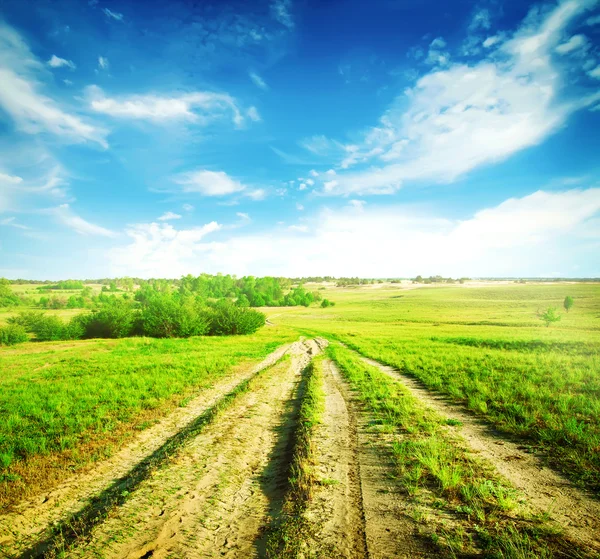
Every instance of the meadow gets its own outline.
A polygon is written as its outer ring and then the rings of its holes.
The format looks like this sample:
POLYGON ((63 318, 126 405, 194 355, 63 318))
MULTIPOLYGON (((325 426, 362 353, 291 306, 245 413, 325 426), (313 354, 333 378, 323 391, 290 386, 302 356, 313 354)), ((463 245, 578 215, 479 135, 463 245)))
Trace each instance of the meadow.
POLYGON ((596 491, 600 490, 600 303, 600 286, 596 284, 508 285, 469 287, 442 287, 400 290, 392 288, 349 290, 333 290, 329 295, 338 305, 324 315, 310 310, 282 314, 274 320, 307 333, 341 341, 362 354, 394 367, 417 378, 427 387, 466 405, 471 411, 487 419, 504 432, 520 436, 547 451, 550 462, 579 483, 596 491), (576 305, 569 313, 561 312, 561 321, 547 328, 538 316, 539 311, 550 306, 560 308, 566 295, 573 296, 576 305))

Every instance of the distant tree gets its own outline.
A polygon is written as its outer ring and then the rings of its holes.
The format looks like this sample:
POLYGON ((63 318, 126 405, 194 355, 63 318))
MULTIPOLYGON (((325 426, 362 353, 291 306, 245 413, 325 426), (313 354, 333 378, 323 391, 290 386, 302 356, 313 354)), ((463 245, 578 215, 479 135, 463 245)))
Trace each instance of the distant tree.
POLYGON ((561 317, 558 313, 557 309, 553 307, 548 307, 545 312, 541 315, 541 319, 545 322, 546 326, 549 327, 551 323, 560 321, 561 317))
POLYGON ((564 300, 563 305, 567 313, 568 313, 573 306, 574 305, 574 301, 572 297, 570 296, 566 296, 564 300))

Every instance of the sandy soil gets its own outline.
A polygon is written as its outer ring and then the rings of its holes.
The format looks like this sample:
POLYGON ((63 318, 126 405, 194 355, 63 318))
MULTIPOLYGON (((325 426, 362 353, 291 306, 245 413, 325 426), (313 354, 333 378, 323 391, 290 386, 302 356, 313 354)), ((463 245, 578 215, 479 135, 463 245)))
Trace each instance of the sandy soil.
POLYGON ((428 550, 423 540, 417 536, 417 524, 409 517, 406 503, 387 475, 389 468, 389 447, 385 437, 372 429, 370 415, 361 409, 333 361, 324 361, 325 410, 322 424, 315 437, 315 452, 317 475, 321 483, 317 489, 307 511, 307 516, 316 531, 309 547, 316 557, 354 559, 367 557, 371 559, 412 558, 435 557, 435 553, 428 550))
POLYGON ((71 551, 66 557, 93 557, 99 555, 109 558, 130 559, 173 557, 199 558, 226 557, 246 558, 259 556, 262 544, 261 536, 270 517, 276 513, 283 499, 288 446, 293 424, 296 391, 301 372, 318 349, 316 345, 297 342, 290 347, 291 360, 281 363, 253 380, 251 390, 243 394, 210 425, 180 450, 177 457, 142 484, 113 515, 95 529, 89 542, 71 551))
POLYGON ((3 551, 7 556, 18 553, 43 537, 53 523, 82 509, 92 498, 114 482, 127 474, 133 467, 160 447, 170 438, 212 406, 225 394, 233 390, 235 386, 276 362, 290 349, 289 345, 284 345, 272 353, 263 361, 215 384, 183 407, 176 410, 153 427, 143 431, 137 438, 110 458, 94 466, 93 470, 84 474, 74 476, 52 490, 22 502, 15 506, 11 512, 0 515, 0 557, 3 551))
POLYGON ((470 451, 489 463, 518 489, 523 493, 532 512, 536 514, 547 513, 553 521, 560 525, 565 535, 594 551, 600 552, 600 502, 591 495, 573 486, 571 482, 546 466, 539 457, 526 451, 526 447, 497 432, 488 424, 458 405, 449 402, 443 396, 435 394, 425 388, 415 379, 405 375, 393 368, 367 358, 362 358, 365 362, 377 367, 383 372, 401 383, 417 398, 446 418, 460 421, 462 425, 458 431, 470 451))

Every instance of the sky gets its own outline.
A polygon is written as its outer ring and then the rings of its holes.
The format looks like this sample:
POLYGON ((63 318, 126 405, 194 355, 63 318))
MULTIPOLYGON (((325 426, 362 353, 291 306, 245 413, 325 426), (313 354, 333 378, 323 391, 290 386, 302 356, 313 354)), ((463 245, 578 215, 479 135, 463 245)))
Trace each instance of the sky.
POLYGON ((458 277, 600 277, 600 0, 568 0, 536 3, 519 0, 421 0, 286 0, 224 1, 0 0, 0 277, 40 279, 97 278, 121 276, 177 278, 185 274, 227 273, 240 275, 400 277, 440 275, 458 277))

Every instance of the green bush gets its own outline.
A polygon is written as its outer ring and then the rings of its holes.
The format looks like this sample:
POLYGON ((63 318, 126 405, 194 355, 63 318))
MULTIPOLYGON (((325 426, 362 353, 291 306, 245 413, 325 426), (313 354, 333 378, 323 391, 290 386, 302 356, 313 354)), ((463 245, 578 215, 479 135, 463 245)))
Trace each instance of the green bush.
POLYGON ((208 332, 209 324, 209 318, 192 298, 181 299, 171 294, 165 293, 158 293, 148 300, 141 313, 141 327, 145 335, 160 338, 186 337, 202 335, 208 332))
POLYGON ((10 324, 0 329, 0 345, 12 345, 24 342, 28 340, 28 336, 23 326, 15 324, 10 324))
POLYGON ((222 300, 215 305, 210 313, 210 321, 209 334, 214 335, 242 335, 254 333, 265 324, 266 318, 264 314, 251 308, 242 308, 237 306, 226 300, 222 300))
POLYGON ((90 313, 81 314, 74 318, 72 322, 82 330, 81 338, 120 338, 129 336, 133 334, 135 330, 138 314, 128 302, 121 300, 112 300, 98 311, 90 313))
POLYGON ((33 323, 31 329, 35 336, 36 340, 41 341, 55 341, 76 339, 82 336, 82 330, 79 324, 73 321, 66 323, 56 316, 51 316, 41 315, 33 323))

